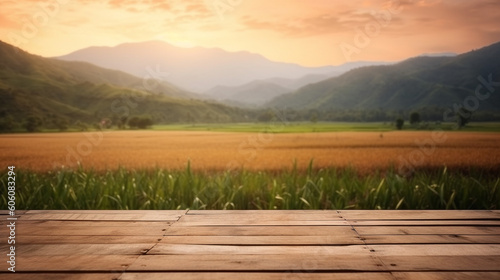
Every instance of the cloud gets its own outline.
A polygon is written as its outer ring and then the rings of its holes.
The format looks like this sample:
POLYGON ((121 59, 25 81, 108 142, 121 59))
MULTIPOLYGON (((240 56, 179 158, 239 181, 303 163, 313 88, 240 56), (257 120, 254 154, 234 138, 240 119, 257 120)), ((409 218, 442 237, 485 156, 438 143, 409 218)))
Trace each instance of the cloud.
MULTIPOLYGON (((34 53, 50 50, 50 55, 61 52, 62 45, 71 50, 92 44, 114 45, 130 41, 149 40, 156 39, 191 42, 195 45, 259 52, 265 55, 274 55, 275 59, 294 61, 294 49, 306 49, 312 52, 320 52, 339 41, 351 40, 359 30, 375 20, 373 13, 377 14, 396 9, 396 13, 391 13, 390 22, 382 28, 370 46, 363 50, 364 59, 392 59, 397 51, 399 57, 437 50, 459 52, 500 40, 499 0, 352 0, 348 1, 320 0, 309 1, 295 0, 245 0, 241 1, 215 0, 72 0, 61 6, 59 12, 51 18, 49 24, 39 26, 40 32, 25 47, 34 53), (225 11, 222 20, 216 5, 222 3, 239 3, 225 11), (284 51, 279 46, 292 46, 291 50, 284 51)), ((39 6, 59 0, 1 0, 0 19, 0 40, 6 38, 10 32, 22 33, 23 23, 41 10, 39 6)), ((324 64, 325 56, 318 56, 316 63, 324 64)), ((297 59, 307 63, 310 56, 297 59)))
POLYGON ((301 18, 291 18, 287 20, 276 20, 272 21, 268 20, 262 20, 252 17, 246 17, 242 18, 240 23, 244 26, 245 29, 273 31, 287 36, 302 37, 312 36, 324 34, 337 33, 342 29, 342 24, 339 20, 339 18, 329 14, 322 14, 316 16, 301 18))
MULTIPOLYGON (((382 12, 389 13, 388 11, 380 9, 354 8, 345 8, 342 10, 336 10, 332 8, 332 10, 312 15, 284 19, 264 20, 250 16, 242 17, 240 21, 245 29, 258 30, 265 30, 274 32, 291 37, 303 37, 323 35, 331 35, 348 32, 360 27, 364 27, 367 23, 376 23, 378 17, 380 17, 382 12)), ((390 25, 399 25, 402 21, 399 16, 395 14, 390 14, 390 25)))
POLYGON ((9 29, 13 29, 18 28, 20 24, 17 22, 6 16, 7 15, 0 14, 0 26, 2 26, 2 28, 9 29))
POLYGON ((187 5, 186 4, 185 10, 186 12, 190 12, 194 13, 201 14, 211 13, 207 7, 206 5, 197 3, 191 3, 187 5))

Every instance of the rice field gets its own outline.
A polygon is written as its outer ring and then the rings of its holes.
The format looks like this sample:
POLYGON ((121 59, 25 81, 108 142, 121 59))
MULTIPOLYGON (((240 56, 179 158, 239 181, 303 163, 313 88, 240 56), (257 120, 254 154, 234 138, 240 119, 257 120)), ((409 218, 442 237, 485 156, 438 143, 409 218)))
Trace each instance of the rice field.
POLYGON ((285 133, 276 134, 263 132, 241 133, 196 131, 96 131, 84 133, 60 133, 14 134, 0 136, 0 166, 4 166, 5 172, 1 173, 0 209, 6 209, 7 166, 16 166, 16 209, 344 209, 500 209, 500 134, 484 132, 441 132, 437 131, 415 132, 353 132, 285 133))
POLYGON ((183 170, 189 160, 193 171, 221 171, 237 169, 256 171, 280 171, 295 164, 299 170, 305 170, 313 159, 315 168, 342 168, 351 167, 362 173, 391 169, 398 169, 407 174, 409 169, 432 168, 468 168, 495 169, 500 166, 500 134, 494 133, 464 132, 373 132, 295 133, 278 134, 266 133, 185 132, 173 131, 95 131, 83 133, 12 134, 0 136, 0 166, 15 165, 18 169, 45 172, 56 169, 73 169, 79 166, 97 171, 115 170, 119 168, 132 169, 150 169, 157 168, 173 170, 183 170))

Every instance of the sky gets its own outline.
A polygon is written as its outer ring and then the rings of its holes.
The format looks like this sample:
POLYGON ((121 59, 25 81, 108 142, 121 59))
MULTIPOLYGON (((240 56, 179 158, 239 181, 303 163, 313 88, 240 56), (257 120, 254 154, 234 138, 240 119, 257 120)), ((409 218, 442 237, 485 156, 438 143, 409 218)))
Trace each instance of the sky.
POLYGON ((456 52, 462 53, 500 41, 500 0, 318 0, 21 0, 0 0, 0 40, 21 48, 31 53, 48 57, 62 55, 91 46, 115 46, 123 43, 161 40, 182 47, 213 47, 231 51, 247 51, 260 54, 274 61, 296 63, 305 66, 337 65, 352 61, 396 61, 426 53, 456 52))

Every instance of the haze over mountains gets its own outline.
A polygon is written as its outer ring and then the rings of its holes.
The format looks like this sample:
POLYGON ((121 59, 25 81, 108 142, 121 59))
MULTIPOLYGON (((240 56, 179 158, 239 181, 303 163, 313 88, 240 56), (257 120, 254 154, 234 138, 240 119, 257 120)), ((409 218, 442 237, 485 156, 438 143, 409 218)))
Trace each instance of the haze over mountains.
MULTIPOLYGON (((238 67, 234 72, 227 68, 223 74, 231 73, 230 79, 213 70, 211 77, 218 79, 216 83, 233 82, 236 86, 214 86, 201 95, 182 89, 170 82, 176 77, 154 61, 157 54, 148 49, 150 65, 131 53, 129 59, 109 60, 137 70, 139 77, 121 71, 102 68, 86 62, 74 62, 32 55, 0 41, 0 120, 8 119, 20 123, 29 116, 37 116, 45 122, 54 124, 60 120, 94 123, 106 118, 116 123, 125 117, 149 115, 156 123, 254 121, 269 108, 286 108, 295 112, 295 120, 307 120, 313 115, 320 120, 394 120, 394 113, 433 109, 436 113, 434 119, 441 120, 445 110, 466 106, 489 116, 482 119, 491 120, 500 117, 500 43, 459 55, 437 56, 430 55, 411 58, 393 65, 359 67, 340 75, 329 71, 356 67, 367 63, 350 64, 339 67, 307 68, 292 64, 271 62, 258 55, 246 53, 227 53, 221 50, 209 49, 197 49, 202 61, 197 63, 193 57, 182 59, 180 52, 172 64, 180 69, 188 82, 189 67, 193 67, 191 81, 196 85, 199 73, 209 72, 209 66, 202 64, 211 60, 212 65, 217 65, 218 58, 223 62, 215 68, 238 67), (244 109, 204 100, 208 97, 234 105, 253 107, 244 109), (377 116, 370 118, 356 118, 362 112, 376 111, 377 116), (270 76, 274 73, 265 67, 296 77, 292 78, 270 76), (132 67, 133 62, 142 62, 144 73, 132 67), (259 80, 258 65, 264 65, 261 71, 268 76, 259 80), (347 111, 351 114, 348 119, 339 114, 347 111), (249 73, 244 73, 248 64, 249 73), (475 91, 480 87, 479 94, 475 91)), ((147 41, 146 46, 155 46, 163 50, 168 44, 147 41)), ((122 48, 135 50, 136 44, 123 44, 122 48)), ((203 76, 201 80, 208 87, 208 80, 203 76)), ((186 54, 194 49, 185 49, 186 54)))
POLYGON ((408 59, 397 64, 388 66, 374 66, 355 69, 338 77, 305 86, 292 93, 280 96, 265 105, 298 109, 313 109, 323 111, 349 109, 355 109, 359 110, 380 108, 386 110, 412 110, 428 107, 449 108, 457 104, 465 107, 465 102, 469 102, 468 107, 478 111, 500 111, 500 105, 500 42, 489 46, 456 56, 433 57, 423 56, 408 59), (475 90, 482 85, 481 95, 489 92, 487 100, 476 99, 472 100, 476 95, 475 90), (479 77, 490 82, 487 86, 479 77))
POLYGON ((271 78, 263 80, 257 80, 238 86, 217 86, 205 92, 201 96, 205 98, 211 98, 224 103, 242 106, 251 106, 255 107, 261 106, 275 98, 283 94, 291 92, 305 85, 321 81, 330 78, 326 75, 316 74, 311 74, 298 79, 276 78, 271 78))
MULTIPOLYGON (((200 48, 182 48, 158 41, 149 42, 124 44, 114 47, 93 47, 77 51, 59 58, 66 60, 82 60, 113 69, 117 69, 140 76, 147 74, 154 67, 161 72, 168 73, 164 78, 175 85, 200 93, 197 98, 212 99, 231 105, 258 107, 277 107, 326 111, 330 110, 363 109, 409 110, 432 106, 437 107, 448 107, 461 102, 468 96, 478 83, 477 75, 498 75, 498 69, 493 66, 496 58, 500 57, 498 43, 480 50, 460 55, 452 53, 424 54, 395 64, 376 62, 355 62, 342 65, 311 68, 289 63, 273 62, 259 55, 246 52, 227 52, 220 49, 200 48)), ((496 110, 496 96, 481 107, 480 110, 496 110)))
POLYGON ((96 123, 104 119, 111 119, 115 124, 122 118, 146 115, 150 116, 157 122, 190 122, 202 120, 234 121, 243 115, 238 109, 212 103, 192 99, 193 95, 162 80, 155 80, 148 76, 141 78, 120 71, 101 68, 85 62, 69 62, 32 55, 12 46, 0 41, 0 118, 8 118, 14 122, 20 123, 29 116, 39 117, 45 123, 54 124, 62 120, 72 122, 78 121, 90 123, 96 123))
MULTIPOLYGON (((230 52, 215 48, 204 48, 200 47, 188 48, 177 47, 161 41, 151 41, 139 43, 127 43, 112 47, 89 47, 57 58, 69 61, 85 61, 106 68, 120 70, 139 77, 146 75, 149 69, 159 69, 165 75, 156 78, 165 78, 172 83, 187 90, 199 93, 209 92, 213 93, 216 86, 230 87, 238 87, 259 80, 266 80, 274 78, 291 79, 289 80, 302 79, 307 80, 309 75, 318 75, 323 79, 339 75, 357 67, 369 65, 386 64, 382 62, 351 62, 339 66, 305 67, 296 64, 271 61, 261 55, 247 52, 230 52)), ((305 84, 300 83, 294 87, 288 88, 295 89, 305 84)), ((314 79, 310 81, 318 81, 314 79)))

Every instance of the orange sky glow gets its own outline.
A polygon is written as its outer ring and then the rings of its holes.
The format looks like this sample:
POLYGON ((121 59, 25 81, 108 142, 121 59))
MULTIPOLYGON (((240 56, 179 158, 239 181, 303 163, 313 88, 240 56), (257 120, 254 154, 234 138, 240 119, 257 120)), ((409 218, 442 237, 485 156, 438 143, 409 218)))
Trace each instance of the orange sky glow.
POLYGON ((336 65, 351 61, 367 60, 372 61, 396 61, 424 53, 454 52, 461 53, 500 41, 500 0, 351 0, 347 1, 321 0, 135 0, 0 0, 0 39, 35 54, 46 56, 57 56, 90 46, 114 46, 121 43, 160 40, 182 47, 200 46, 221 48, 228 51, 247 51, 261 54, 272 60, 295 63, 308 66, 336 65))

